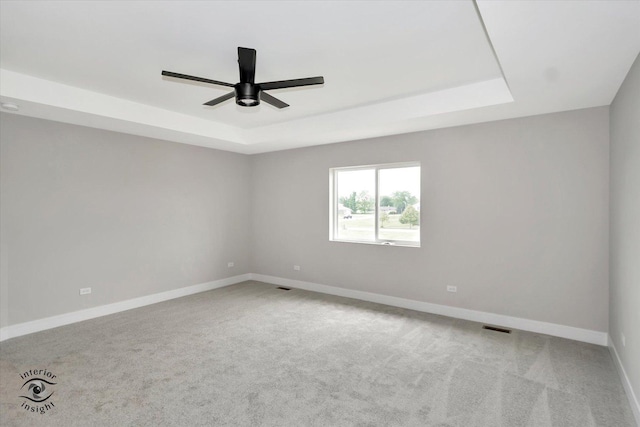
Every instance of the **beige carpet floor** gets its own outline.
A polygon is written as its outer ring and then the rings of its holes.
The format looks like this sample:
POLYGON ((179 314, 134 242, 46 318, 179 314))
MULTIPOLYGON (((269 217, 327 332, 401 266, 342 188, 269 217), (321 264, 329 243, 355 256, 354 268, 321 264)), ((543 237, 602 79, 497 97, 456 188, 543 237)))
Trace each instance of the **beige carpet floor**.
POLYGON ((632 413, 607 348, 523 331, 506 334, 481 329, 481 324, 381 305, 298 290, 283 291, 265 283, 249 282, 0 342, 0 423, 4 426, 351 426, 563 426, 634 426, 632 413), (37 375, 50 382, 35 383, 31 372, 47 369, 37 375), (40 404, 28 400, 23 395, 44 399, 40 404), (45 408, 44 413, 30 411, 29 407, 45 408))

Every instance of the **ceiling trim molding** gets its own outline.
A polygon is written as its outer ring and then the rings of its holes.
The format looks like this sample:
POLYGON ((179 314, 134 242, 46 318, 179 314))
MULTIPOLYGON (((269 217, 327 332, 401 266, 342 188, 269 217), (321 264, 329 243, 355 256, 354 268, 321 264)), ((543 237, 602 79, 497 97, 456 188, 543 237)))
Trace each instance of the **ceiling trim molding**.
POLYGON ((3 102, 13 102, 21 105, 20 114, 46 119, 197 145, 244 153, 260 152, 260 144, 269 143, 308 145, 306 141, 314 143, 333 142, 333 135, 337 132, 348 131, 352 138, 360 132, 366 137, 372 123, 379 127, 411 119, 472 109, 512 102, 513 98, 504 79, 497 78, 432 92, 424 93, 324 114, 251 129, 243 129, 127 100, 6 70, 0 68, 0 94, 3 102))

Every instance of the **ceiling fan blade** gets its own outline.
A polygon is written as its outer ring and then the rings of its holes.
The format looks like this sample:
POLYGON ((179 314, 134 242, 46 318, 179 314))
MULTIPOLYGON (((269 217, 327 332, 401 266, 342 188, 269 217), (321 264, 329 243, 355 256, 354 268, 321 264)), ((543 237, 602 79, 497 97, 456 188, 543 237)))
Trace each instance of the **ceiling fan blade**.
POLYGON ((238 59, 240 74, 240 83, 254 83, 255 76, 256 58, 256 50, 248 48, 238 47, 238 59))
POLYGON ((307 78, 288 80, 278 81, 271 82, 261 83, 259 85, 262 90, 267 90, 294 87, 324 84, 324 78, 321 76, 317 77, 307 78))
POLYGON ((261 92, 260 94, 260 98, 261 100, 270 104, 275 107, 279 108, 280 109, 288 107, 290 105, 270 95, 265 92, 261 92))
POLYGON ((230 87, 234 87, 234 84, 227 83, 204 78, 198 77, 177 73, 162 70, 162 75, 164 76, 171 77, 189 80, 212 84, 220 85, 230 87))
POLYGON ((232 98, 235 96, 235 92, 233 91, 207 102, 202 105, 212 106, 216 105, 227 100, 232 98))

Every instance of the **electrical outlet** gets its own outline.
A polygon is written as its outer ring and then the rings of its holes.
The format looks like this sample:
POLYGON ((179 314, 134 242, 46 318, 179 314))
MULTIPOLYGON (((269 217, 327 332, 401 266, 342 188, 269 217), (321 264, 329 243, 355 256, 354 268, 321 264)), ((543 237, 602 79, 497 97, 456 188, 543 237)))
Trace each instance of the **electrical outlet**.
POLYGON ((457 291, 457 286, 447 286, 447 291, 450 292, 456 293, 457 291))
POLYGON ((626 346, 626 338, 624 334, 622 332, 621 336, 621 340, 623 348, 624 347, 626 346))
POLYGON ((234 267, 234 262, 228 262, 228 268, 230 268, 234 267))
POLYGON ((80 288, 79 293, 81 295, 86 295, 91 294, 92 290, 90 287, 88 288, 80 288))
POLYGON ((302 268, 298 265, 294 265, 293 268, 295 271, 300 271, 301 269, 302 268))

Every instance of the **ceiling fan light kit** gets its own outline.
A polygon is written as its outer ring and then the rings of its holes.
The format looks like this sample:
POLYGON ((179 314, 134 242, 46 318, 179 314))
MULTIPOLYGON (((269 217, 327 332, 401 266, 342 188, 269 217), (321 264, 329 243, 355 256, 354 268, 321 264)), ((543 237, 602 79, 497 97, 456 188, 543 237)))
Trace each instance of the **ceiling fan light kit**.
POLYGON ((161 71, 164 76, 235 88, 234 91, 214 99, 203 104, 209 106, 214 106, 232 98, 235 96, 237 105, 244 107, 253 107, 259 105, 261 100, 277 108, 281 109, 290 106, 287 104, 263 91, 268 90, 324 84, 324 80, 323 76, 307 78, 260 83, 255 83, 256 52, 254 49, 238 47, 238 59, 240 78, 240 83, 234 84, 198 77, 167 71, 161 71))
POLYGON ((260 101, 259 95, 260 91, 259 87, 254 84, 248 83, 239 83, 234 86, 235 90, 236 104, 247 107, 255 106, 259 105, 260 101))

